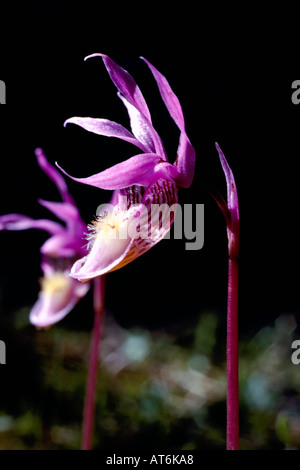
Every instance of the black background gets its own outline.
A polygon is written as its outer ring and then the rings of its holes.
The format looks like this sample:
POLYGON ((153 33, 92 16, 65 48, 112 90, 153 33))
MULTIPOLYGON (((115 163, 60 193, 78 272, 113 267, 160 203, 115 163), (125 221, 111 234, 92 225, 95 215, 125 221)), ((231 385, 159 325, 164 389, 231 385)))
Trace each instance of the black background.
MULTIPOLYGON (((139 56, 144 56, 166 76, 182 104, 188 134, 197 154, 195 179, 190 190, 180 190, 180 203, 205 203, 205 243, 201 251, 185 251, 184 241, 164 241, 127 267, 107 276, 107 307, 123 326, 141 325, 147 327, 172 328, 174 324, 184 325, 206 310, 218 311, 221 323, 225 326, 227 284, 227 241, 224 221, 218 208, 204 188, 210 182, 225 194, 225 181, 214 145, 215 140, 219 143, 235 175, 240 201, 241 231, 240 286, 240 334, 245 337, 284 313, 293 313, 299 319, 299 243, 298 204, 300 107, 291 103, 292 82, 300 78, 300 55, 299 10, 283 11, 274 7, 269 11, 212 6, 209 10, 192 2, 181 4, 114 4, 110 6, 100 2, 78 6, 64 2, 34 2, 7 14, 7 28, 1 33, 0 79, 6 82, 8 104, 0 107, 1 214, 13 212, 23 213, 35 218, 48 217, 47 211, 38 205, 37 198, 58 200, 56 189, 35 163, 34 148, 42 147, 51 163, 58 161, 70 174, 81 177, 91 175, 135 154, 137 149, 127 143, 94 135, 74 126, 63 127, 64 120, 75 115, 107 118, 129 126, 126 111, 119 99, 101 60, 97 58, 84 62, 84 56, 96 52, 105 53, 131 73, 139 85, 151 110, 154 124, 165 144, 171 163, 175 158, 179 132, 164 107, 151 74, 139 56)), ((39 290, 40 260, 38 248, 47 237, 43 232, 1 232, 1 254, 0 275, 2 314, 7 317, 18 308, 34 303, 39 290)), ((68 185, 87 224, 93 217, 98 205, 109 200, 110 193, 70 181, 68 185)), ((86 297, 63 322, 71 327, 91 328, 90 297, 86 297)))

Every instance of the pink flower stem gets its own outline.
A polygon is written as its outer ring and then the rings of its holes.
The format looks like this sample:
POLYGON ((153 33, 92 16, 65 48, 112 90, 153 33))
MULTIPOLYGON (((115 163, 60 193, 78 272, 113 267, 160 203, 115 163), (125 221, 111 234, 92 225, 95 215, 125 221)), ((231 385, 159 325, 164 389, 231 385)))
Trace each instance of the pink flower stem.
POLYGON ((229 257, 228 270, 228 287, 227 310, 227 450, 238 450, 239 446, 239 398, 238 375, 238 266, 238 259, 229 257))
POLYGON ((104 313, 105 276, 100 276, 95 278, 93 283, 94 291, 93 305, 94 307, 94 320, 91 343, 89 364, 88 377, 86 389, 85 401, 83 418, 82 439, 82 450, 90 450, 92 447, 92 442, 94 426, 94 419, 96 399, 96 394, 99 357, 99 350, 104 313))

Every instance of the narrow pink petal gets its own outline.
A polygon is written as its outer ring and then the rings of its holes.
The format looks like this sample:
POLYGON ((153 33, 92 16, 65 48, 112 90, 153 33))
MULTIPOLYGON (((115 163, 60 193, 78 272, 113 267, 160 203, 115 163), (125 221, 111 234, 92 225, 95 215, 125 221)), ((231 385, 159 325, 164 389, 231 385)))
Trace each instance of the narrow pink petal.
POLYGON ((128 101, 134 106, 151 122, 151 116, 148 107, 144 98, 140 90, 135 81, 129 73, 117 64, 111 59, 107 55, 99 53, 88 55, 85 60, 89 58, 98 56, 102 58, 106 68, 109 74, 111 79, 117 88, 128 101))
POLYGON ((179 100, 171 88, 167 80, 149 61, 142 57, 140 59, 144 60, 149 67, 156 81, 162 98, 171 116, 181 131, 183 131, 185 127, 183 114, 181 106, 179 100))
POLYGON ((115 137, 131 143, 138 147, 145 152, 149 151, 148 147, 144 145, 142 141, 138 140, 125 128, 122 125, 112 121, 104 119, 93 118, 87 117, 72 117, 65 121, 64 125, 71 123, 78 125, 88 131, 96 134, 105 136, 110 137, 115 137))
POLYGON ((129 159, 118 164, 99 173, 86 178, 76 178, 69 175, 58 165, 62 172, 71 178, 75 181, 108 190, 124 188, 136 184, 146 186, 155 178, 156 165, 158 165, 161 159, 158 155, 150 153, 140 154, 130 158, 129 159))
POLYGON ((179 177, 176 181, 179 187, 188 188, 192 183, 194 177, 195 165, 195 150, 185 132, 181 132, 180 137, 179 145, 176 158, 175 165, 178 169, 179 173, 179 177))
MULTIPOLYGON (((162 142, 159 136, 153 127, 149 110, 145 100, 138 86, 130 74, 122 68, 106 55, 98 53, 87 56, 85 59, 98 56, 102 57, 103 61, 112 80, 119 92, 119 96, 123 97, 129 105, 130 105, 134 108, 129 112, 135 114, 135 122, 138 116, 139 127, 143 126, 146 133, 143 139, 138 138, 143 144, 147 139, 148 146, 147 150, 153 152, 157 153, 161 156, 163 160, 167 160, 167 156, 162 142), (150 144, 150 139, 154 142, 150 144)), ((137 121, 134 124, 135 130, 137 125, 137 121)), ((141 132, 139 132, 139 133, 141 137, 141 132)))
POLYGON ((74 204, 74 200, 69 193, 66 182, 62 176, 57 170, 57 169, 50 164, 47 159, 42 149, 38 147, 35 151, 36 158, 38 163, 40 167, 45 173, 56 185, 62 197, 63 201, 68 202, 74 204))
POLYGON ((44 230, 52 235, 63 233, 64 229, 61 225, 56 222, 50 220, 44 219, 40 219, 36 220, 21 214, 8 214, 6 215, 0 216, 0 230, 25 230, 34 228, 44 230))
POLYGON ((142 58, 148 65, 156 81, 162 98, 171 116, 181 132, 180 136, 180 140, 175 163, 180 174, 179 178, 176 180, 179 186, 187 188, 191 185, 194 176, 195 160, 195 151, 186 133, 183 112, 179 100, 171 88, 167 80, 150 62, 143 58, 142 58))
POLYGON ((40 249, 41 253, 48 255, 60 257, 74 257, 76 254, 85 252, 84 245, 83 234, 86 227, 82 221, 74 220, 73 227, 67 229, 61 225, 53 221, 45 219, 41 219, 35 220, 19 214, 8 214, 0 217, 0 230, 13 230, 11 231, 34 229, 40 229, 48 232, 51 236, 45 242, 40 249))
POLYGON ((159 136, 152 125, 139 110, 128 101, 124 96, 119 93, 118 95, 123 102, 128 112, 130 120, 131 126, 132 131, 135 137, 146 147, 148 152, 152 152, 156 153, 161 156, 163 160, 167 160, 167 156, 162 142, 159 136))
POLYGON ((64 202, 57 202, 47 201, 40 199, 38 201, 42 206, 46 208, 59 218, 67 223, 71 221, 77 221, 80 219, 78 211, 76 207, 72 204, 64 202))

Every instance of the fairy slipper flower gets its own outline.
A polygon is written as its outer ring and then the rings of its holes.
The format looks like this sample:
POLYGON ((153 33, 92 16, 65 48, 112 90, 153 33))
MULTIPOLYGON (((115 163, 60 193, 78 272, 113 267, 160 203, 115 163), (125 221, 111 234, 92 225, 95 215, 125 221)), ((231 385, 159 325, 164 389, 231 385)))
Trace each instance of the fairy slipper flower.
POLYGON ((179 101, 165 77, 152 65, 144 59, 151 71, 158 86, 161 97, 171 117, 179 128, 180 134, 177 156, 173 164, 169 163, 163 142, 153 126, 149 109, 142 93, 131 75, 107 56, 102 54, 94 54, 88 57, 101 56, 110 77, 118 91, 118 95, 127 109, 131 127, 131 132, 118 123, 109 120, 86 117, 73 117, 64 122, 76 124, 89 131, 100 135, 119 138, 136 146, 142 152, 97 174, 84 178, 76 178, 69 175, 57 165, 66 175, 79 182, 106 190, 114 190, 112 201, 96 218, 89 227, 89 253, 73 265, 71 272, 71 277, 84 281, 122 267, 144 253, 161 240, 169 230, 175 215, 179 187, 188 188, 191 184, 194 176, 195 152, 186 133, 183 112, 179 101))
POLYGON ((63 202, 55 202, 39 200, 39 203, 63 221, 64 225, 54 221, 46 219, 36 220, 21 214, 9 214, 0 216, 0 230, 23 230, 35 228, 46 231, 50 236, 40 249, 41 255, 41 268, 44 276, 40 279, 41 288, 39 296, 30 313, 30 322, 38 328, 47 327, 59 321, 67 315, 81 298, 89 291, 89 283, 83 284, 68 275, 75 260, 86 254, 83 239, 86 226, 82 220, 76 205, 67 188, 65 181, 58 171, 47 160, 41 149, 36 149, 35 154, 40 167, 56 185, 61 195, 63 202))

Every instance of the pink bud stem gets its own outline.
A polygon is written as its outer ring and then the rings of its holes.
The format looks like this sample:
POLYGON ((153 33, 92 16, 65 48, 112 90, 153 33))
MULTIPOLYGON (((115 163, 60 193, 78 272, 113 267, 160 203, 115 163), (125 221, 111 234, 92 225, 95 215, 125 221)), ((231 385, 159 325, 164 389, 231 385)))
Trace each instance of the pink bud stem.
POLYGON ((238 450, 239 446, 239 398, 238 375, 238 259, 229 257, 228 270, 228 288, 227 311, 227 450, 238 450))

